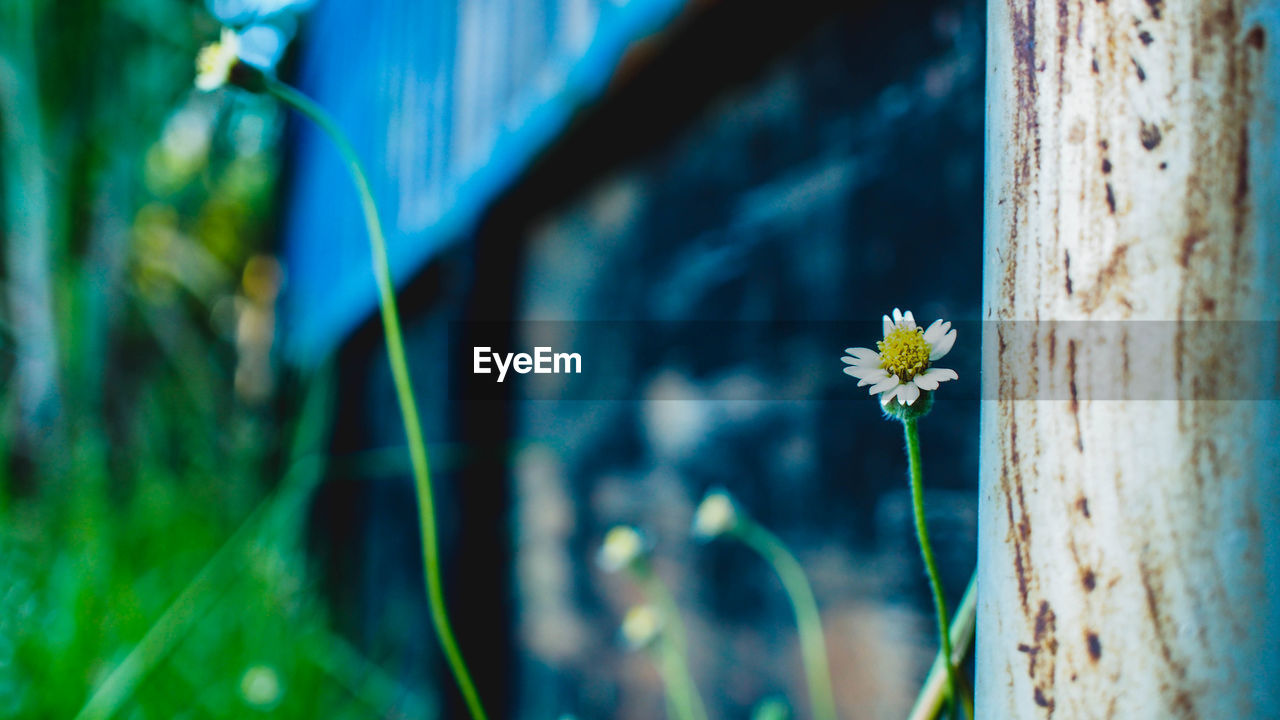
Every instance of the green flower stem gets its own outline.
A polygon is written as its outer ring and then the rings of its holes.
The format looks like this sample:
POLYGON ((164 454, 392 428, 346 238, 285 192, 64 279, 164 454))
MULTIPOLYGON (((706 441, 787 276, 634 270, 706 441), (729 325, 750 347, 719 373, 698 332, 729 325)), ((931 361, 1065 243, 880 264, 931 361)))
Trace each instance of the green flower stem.
POLYGON ((739 519, 731 534, 764 558, 775 570, 793 607, 810 696, 813 716, 817 720, 834 720, 837 716, 821 619, 814 595, 801 565, 779 538, 759 524, 745 517, 739 519))
POLYGON ((663 635, 656 659, 671 697, 670 705, 679 711, 679 716, 685 720, 707 720, 707 713, 688 664, 687 638, 678 607, 671 592, 646 561, 634 566, 633 572, 649 602, 658 608, 663 620, 663 635))
MULTIPOLYGON (((907 720, 933 720, 937 715, 948 694, 947 678, 942 651, 939 651, 907 720)), ((969 583, 956 614, 951 623, 950 638, 953 648, 952 663, 957 666, 961 663, 969 648, 974 636, 976 608, 976 572, 969 583)), ((967 692, 961 696, 968 717, 973 717, 972 700, 967 692)))
POLYGON ((669 677, 667 668, 663 663, 663 658, 657 650, 651 652, 651 657, 659 671, 664 685, 664 701, 668 720, 693 720, 692 716, 685 716, 686 708, 678 703, 669 677))
POLYGON ((333 141, 346 164, 356 186, 370 239, 373 270, 379 293, 379 303, 390 367, 407 439, 417 495, 425 577, 431 617, 441 647, 473 720, 487 720, 486 715, 455 638, 446 610, 440 566, 434 503, 426 448, 408 366, 384 237, 377 208, 365 173, 353 147, 329 114, 309 98, 293 88, 274 80, 267 80, 267 91, 317 124, 333 141))
MULTIPOLYGON (((902 419, 907 448, 914 520, 918 540, 928 576, 936 610, 943 657, 949 658, 953 656, 946 603, 934 554, 929 538, 924 511, 921 452, 918 431, 918 421, 914 416, 902 419)), ((945 666, 949 696, 953 707, 960 696, 955 667, 952 662, 946 662, 945 666)))
POLYGON ((654 660, 658 667, 667 690, 667 709, 673 720, 706 720, 707 716, 689 670, 684 653, 676 645, 672 638, 662 636, 654 649, 654 660))
POLYGON ((646 560, 636 564, 633 569, 634 575, 650 603, 659 609, 664 621, 664 636, 669 639, 680 653, 687 654, 687 637, 678 606, 672 593, 646 560))

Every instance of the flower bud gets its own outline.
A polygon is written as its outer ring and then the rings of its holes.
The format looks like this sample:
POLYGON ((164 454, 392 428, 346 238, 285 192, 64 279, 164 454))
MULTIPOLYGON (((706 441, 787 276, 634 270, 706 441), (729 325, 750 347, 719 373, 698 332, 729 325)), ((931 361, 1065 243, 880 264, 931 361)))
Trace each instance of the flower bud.
POLYGON ((725 490, 712 490, 707 493, 695 512, 693 523, 693 535, 698 538, 709 540, 733 531, 738 526, 740 519, 736 505, 730 495, 725 490))
POLYGON ((644 558, 647 552, 646 544, 642 535, 634 528, 624 525, 619 525, 614 527, 606 534, 598 555, 598 565, 607 572, 614 572, 631 567, 644 558))
POLYGON ((625 616, 621 626, 621 634, 628 647, 634 650, 639 650, 650 646, 657 640, 662 628, 661 616, 649 605, 640 605, 630 609, 625 616))

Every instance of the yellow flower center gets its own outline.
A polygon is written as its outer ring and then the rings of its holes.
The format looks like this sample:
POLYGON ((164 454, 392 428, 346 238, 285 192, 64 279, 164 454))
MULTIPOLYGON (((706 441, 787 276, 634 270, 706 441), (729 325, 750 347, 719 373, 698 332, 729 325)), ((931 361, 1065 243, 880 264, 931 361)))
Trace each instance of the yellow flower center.
POLYGON ((930 345, 923 339, 923 330, 919 328, 910 329, 905 327, 897 327, 888 334, 883 341, 877 343, 881 358, 881 367, 892 375, 896 375, 901 382, 906 382, 922 372, 929 366, 930 345))

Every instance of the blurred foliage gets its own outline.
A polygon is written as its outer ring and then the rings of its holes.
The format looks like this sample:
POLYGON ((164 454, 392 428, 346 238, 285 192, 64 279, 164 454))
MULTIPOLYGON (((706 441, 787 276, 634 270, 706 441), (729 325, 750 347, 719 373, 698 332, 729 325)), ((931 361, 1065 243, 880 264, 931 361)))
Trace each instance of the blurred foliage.
POLYGON ((766 699, 760 703, 753 709, 752 716, 752 720, 789 720, 791 717, 790 709, 785 700, 781 698, 774 697, 766 699))
POLYGON ((0 312, 0 717, 69 718, 130 658, 141 661, 136 679, 117 684, 119 717, 377 717, 426 707, 326 629, 326 617, 310 586, 297 539, 307 480, 286 481, 318 445, 328 421, 323 405, 296 412, 302 381, 282 383, 272 358, 275 299, 285 279, 268 250, 282 116, 270 100, 236 94, 199 94, 190 87, 196 47, 217 34, 217 24, 200 4, 171 0, 0 0, 0 235, 4 246, 0 312), (33 372, 50 349, 52 373, 33 372), (300 428, 283 428, 281 418, 301 415, 300 428))

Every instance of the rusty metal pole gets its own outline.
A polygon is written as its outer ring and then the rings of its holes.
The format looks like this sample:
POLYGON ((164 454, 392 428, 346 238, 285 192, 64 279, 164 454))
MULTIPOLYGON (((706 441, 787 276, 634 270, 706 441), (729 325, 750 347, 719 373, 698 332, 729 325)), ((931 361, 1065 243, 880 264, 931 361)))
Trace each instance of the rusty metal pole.
POLYGON ((983 386, 976 703, 979 718, 1280 718, 1280 403, 1276 402, 1277 323, 1280 317, 1280 144, 1277 139, 1277 105, 1280 100, 1280 2, 1252 0, 993 0, 989 5, 983 386), (1192 343, 1191 320, 1201 339, 1219 330, 1234 343, 1192 343))

